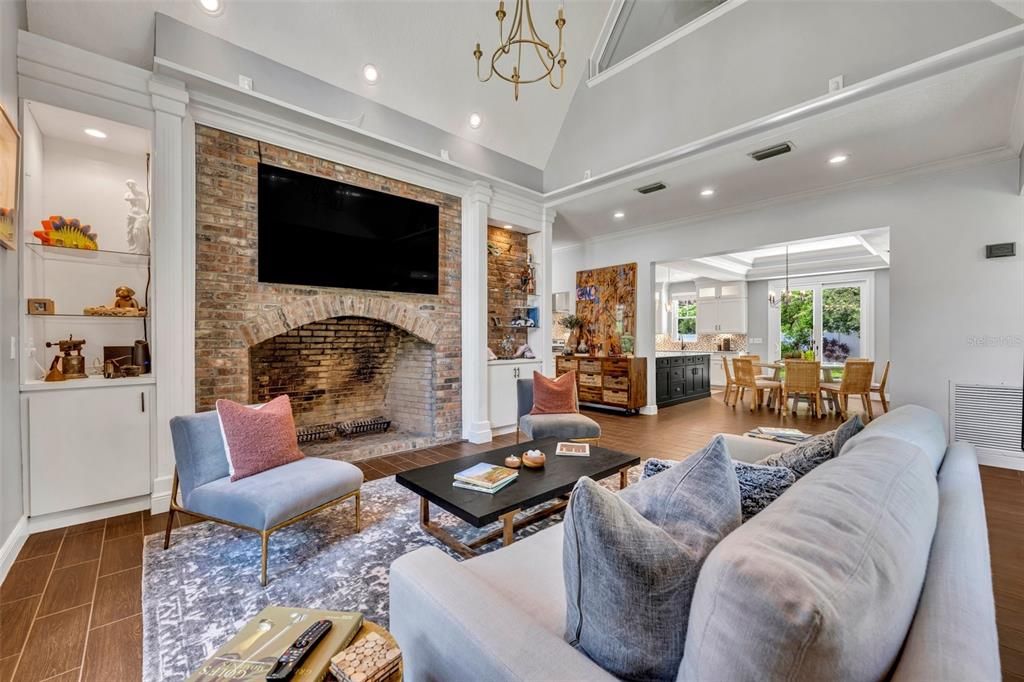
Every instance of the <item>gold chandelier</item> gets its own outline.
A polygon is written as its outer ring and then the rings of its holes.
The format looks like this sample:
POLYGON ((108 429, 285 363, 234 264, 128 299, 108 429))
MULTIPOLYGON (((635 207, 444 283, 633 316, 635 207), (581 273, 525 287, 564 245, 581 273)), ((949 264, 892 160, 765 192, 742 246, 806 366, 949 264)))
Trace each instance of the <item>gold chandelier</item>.
POLYGON ((538 82, 547 79, 553 89, 560 89, 564 82, 564 68, 567 63, 563 49, 563 29, 566 23, 563 6, 559 7, 557 18, 554 23, 558 31, 558 46, 555 50, 537 34, 532 15, 530 0, 517 0, 507 36, 504 34, 505 2, 501 0, 495 14, 499 23, 499 44, 490 58, 490 68, 486 77, 480 77, 480 61, 483 54, 479 41, 473 53, 477 63, 477 77, 480 82, 488 82, 494 75, 514 85, 514 100, 518 100, 520 85, 538 82), (527 77, 522 70, 523 52, 524 48, 529 52, 532 47, 539 61, 541 73, 535 77, 527 77), (514 62, 511 66, 511 72, 503 72, 499 63, 503 58, 511 55, 514 62), (559 69, 559 78, 556 85, 554 74, 556 65, 559 69), (528 32, 524 34, 524 22, 528 32))

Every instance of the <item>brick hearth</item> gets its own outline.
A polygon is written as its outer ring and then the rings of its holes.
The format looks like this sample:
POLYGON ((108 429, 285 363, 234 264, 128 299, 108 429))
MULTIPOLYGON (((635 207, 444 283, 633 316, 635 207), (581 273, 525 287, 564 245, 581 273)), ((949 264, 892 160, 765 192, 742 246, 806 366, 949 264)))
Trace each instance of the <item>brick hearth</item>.
MULTIPOLYGON (((458 198, 207 127, 197 125, 196 357, 196 409, 212 409, 217 398, 259 402, 285 391, 293 396, 299 425, 381 415, 395 419, 395 428, 390 434, 309 446, 310 453, 353 459, 456 441, 461 435, 460 202, 458 198), (257 166, 262 154, 263 162, 436 204, 440 207, 439 293, 435 296, 270 284, 257 282, 257 166)), ((345 267, 345 254, 339 254, 338 267, 345 267)))

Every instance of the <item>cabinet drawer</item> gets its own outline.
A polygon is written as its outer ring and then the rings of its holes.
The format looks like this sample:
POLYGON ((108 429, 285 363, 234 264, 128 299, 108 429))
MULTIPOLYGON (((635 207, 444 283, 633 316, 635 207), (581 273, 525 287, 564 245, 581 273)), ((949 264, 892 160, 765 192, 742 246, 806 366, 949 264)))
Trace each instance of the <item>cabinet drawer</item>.
POLYGON ((625 358, 611 358, 604 360, 605 369, 613 369, 628 370, 629 364, 629 359, 625 358))
POLYGON ((672 367, 670 375, 672 383, 675 383, 683 380, 687 370, 684 366, 677 367, 672 367))
POLYGON ((578 369, 578 361, 574 358, 559 357, 556 361, 556 368, 559 374, 578 369))
POLYGON ((579 360, 579 372, 586 372, 600 374, 602 370, 601 360, 579 360))
POLYGON ((591 374, 581 373, 579 376, 579 384, 582 388, 584 386, 593 387, 601 387, 601 374, 591 374))
POLYGON ((603 392, 603 398, 606 403, 624 405, 628 404, 628 391, 622 390, 617 390, 605 389, 603 392))
POLYGON ((676 356, 671 358, 670 359, 672 365, 683 365, 685 358, 684 356, 676 356))
POLYGON ((604 388, 624 390, 628 390, 629 386, 629 378, 624 376, 621 377, 611 376, 605 375, 603 381, 604 388))
POLYGON ((684 365, 690 365, 699 364, 703 362, 703 356, 686 356, 682 359, 684 359, 684 365))
POLYGON ((586 402, 600 402, 602 399, 602 389, 598 387, 596 388, 584 386, 579 387, 579 400, 586 402))

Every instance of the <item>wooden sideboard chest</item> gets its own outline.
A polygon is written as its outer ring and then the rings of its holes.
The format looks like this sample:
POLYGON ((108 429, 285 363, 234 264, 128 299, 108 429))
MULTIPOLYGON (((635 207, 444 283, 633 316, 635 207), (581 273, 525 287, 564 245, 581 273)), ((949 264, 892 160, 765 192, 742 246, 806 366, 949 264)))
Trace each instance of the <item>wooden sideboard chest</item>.
POLYGON ((578 396, 580 402, 624 409, 629 413, 636 414, 647 402, 646 390, 647 386, 647 358, 608 358, 577 356, 559 356, 556 360, 556 375, 560 376, 570 371, 576 370, 578 396))

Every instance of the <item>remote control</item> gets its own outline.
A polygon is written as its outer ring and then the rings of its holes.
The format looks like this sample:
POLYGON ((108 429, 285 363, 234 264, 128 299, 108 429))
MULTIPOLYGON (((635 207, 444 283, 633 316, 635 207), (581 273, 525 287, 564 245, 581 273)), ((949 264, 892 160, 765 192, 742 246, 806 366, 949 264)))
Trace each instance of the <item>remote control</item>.
POLYGON ((280 657, 266 676, 266 680, 279 681, 285 681, 291 679, 300 664, 330 630, 332 626, 332 621, 326 619, 317 621, 304 631, 280 657))

